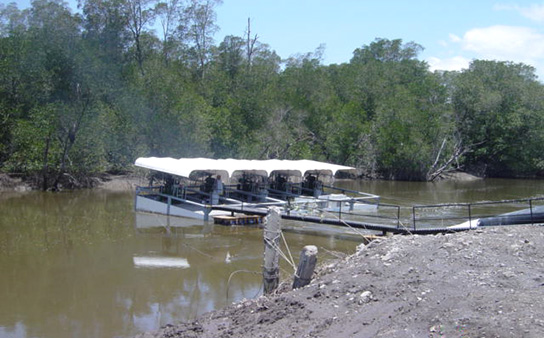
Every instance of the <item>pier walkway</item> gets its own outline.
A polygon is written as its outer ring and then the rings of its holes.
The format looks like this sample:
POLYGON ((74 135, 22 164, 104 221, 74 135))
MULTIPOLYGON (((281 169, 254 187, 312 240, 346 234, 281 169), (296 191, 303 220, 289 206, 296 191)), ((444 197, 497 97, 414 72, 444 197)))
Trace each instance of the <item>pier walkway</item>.
MULTIPOLYGON (((374 224, 351 220, 332 218, 325 218, 316 216, 302 215, 293 215, 285 213, 281 214, 282 219, 331 225, 352 228, 362 230, 376 231, 385 233, 402 234, 432 234, 448 232, 457 232, 469 230, 469 227, 463 227, 449 228, 445 227, 439 228, 426 228, 412 229, 405 227, 400 227, 392 225, 374 224)), ((217 210, 228 211, 233 213, 241 213, 265 216, 269 213, 266 210, 257 208, 246 208, 223 206, 213 206, 212 209, 217 210)))
MULTIPOLYGON (((510 225, 519 224, 544 224, 544 197, 524 199, 487 202, 446 204, 424 205, 417 205, 407 209, 411 211, 407 217, 401 218, 401 207, 396 205, 378 204, 378 211, 374 214, 369 213, 361 214, 347 213, 340 210, 336 213, 327 212, 320 215, 312 215, 293 213, 281 213, 282 219, 339 226, 385 233, 402 234, 431 234, 466 231, 484 226, 510 225), (374 220, 376 222, 356 220, 353 216, 368 220, 374 220)), ((213 205, 210 209, 230 212, 265 216, 269 212, 264 208, 247 207, 243 205, 234 206, 222 205, 213 205)))

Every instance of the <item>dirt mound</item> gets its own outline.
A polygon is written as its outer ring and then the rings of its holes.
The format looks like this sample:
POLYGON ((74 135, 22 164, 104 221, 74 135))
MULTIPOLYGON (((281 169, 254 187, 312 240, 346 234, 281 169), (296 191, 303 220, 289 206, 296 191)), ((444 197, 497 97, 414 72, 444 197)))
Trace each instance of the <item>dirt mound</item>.
POLYGON ((458 171, 454 171, 456 172, 450 172, 441 174, 440 177, 441 179, 457 181, 471 181, 480 180, 483 178, 478 176, 477 176, 464 172, 458 171))
POLYGON ((541 300, 544 289, 544 228, 540 226, 512 226, 488 228, 462 233, 427 236, 398 236, 375 241, 345 259, 328 266, 309 286, 282 294, 241 302, 224 309, 204 315, 195 322, 167 326, 156 332, 142 334, 137 337, 449 337, 544 337, 544 304, 541 300))

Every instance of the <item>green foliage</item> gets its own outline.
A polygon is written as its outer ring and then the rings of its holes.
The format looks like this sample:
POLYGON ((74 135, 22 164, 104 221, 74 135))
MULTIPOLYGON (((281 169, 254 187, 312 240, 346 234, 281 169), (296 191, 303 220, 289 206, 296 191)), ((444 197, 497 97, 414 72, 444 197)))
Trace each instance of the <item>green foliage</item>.
POLYGON ((73 14, 62 1, 37 0, 28 10, 19 11, 15 5, 1 6, 0 11, 0 169, 43 175, 44 185, 56 186, 62 174, 128 170, 138 156, 266 158, 308 158, 355 166, 368 176, 413 180, 433 179, 440 171, 457 166, 468 169, 483 169, 492 176, 542 175, 544 171, 544 140, 543 85, 536 80, 532 67, 507 62, 475 61, 467 71, 438 74, 430 73, 426 63, 417 59, 422 47, 412 42, 378 39, 355 50, 349 63, 325 66, 321 63, 324 47, 282 61, 270 47, 249 34, 245 36, 228 36, 216 46, 212 38, 216 26, 214 8, 221 1, 193 0, 187 2, 172 0, 157 3, 135 0, 81 0, 81 14, 73 14), (152 25, 154 18, 164 28, 162 36, 156 36, 152 25))
POLYGON ((426 64, 415 59, 421 47, 412 43, 404 45, 401 40, 387 40, 379 39, 369 45, 356 50, 350 64, 335 70, 337 82, 350 81, 338 88, 343 99, 356 103, 366 120, 364 125, 367 135, 361 135, 355 144, 364 144, 365 151, 360 154, 362 158, 354 163, 363 163, 369 173, 376 171, 383 176, 396 179, 425 180, 443 140, 450 133, 451 126, 447 121, 446 95, 436 77, 427 70, 426 64))
MULTIPOLYGON (((52 153, 59 153, 60 146, 57 140, 54 136, 55 127, 55 121, 58 116, 58 107, 55 105, 46 105, 48 106, 38 107, 32 110, 28 119, 20 119, 15 122, 11 137, 13 146, 10 156, 5 165, 8 171, 21 172, 36 172, 43 169, 45 152, 50 149, 52 153)), ((53 159, 52 162, 58 162, 58 155, 57 159, 53 159)))
POLYGON ((542 85, 535 80, 534 71, 530 66, 506 62, 484 61, 474 61, 469 68, 456 78, 453 102, 456 120, 456 127, 464 142, 473 151, 464 158, 467 165, 482 168, 493 176, 534 175, 542 170, 541 164, 544 152, 543 139, 543 112, 542 98, 544 93, 542 85))
POLYGON ((356 49, 353 54, 353 58, 351 59, 351 63, 363 63, 361 64, 378 62, 387 63, 398 63, 409 60, 414 60, 419 52, 423 50, 421 46, 412 42, 405 44, 399 39, 391 40, 378 38, 368 46, 356 49))

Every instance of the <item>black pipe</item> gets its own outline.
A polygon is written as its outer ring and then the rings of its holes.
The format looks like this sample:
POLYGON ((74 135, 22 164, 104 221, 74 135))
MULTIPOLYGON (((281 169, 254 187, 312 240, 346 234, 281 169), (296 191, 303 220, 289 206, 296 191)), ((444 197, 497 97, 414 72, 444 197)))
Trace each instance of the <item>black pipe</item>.
POLYGON ((504 214, 492 217, 481 218, 478 222, 478 226, 491 226, 508 225, 527 224, 544 223, 544 206, 538 206, 514 212, 504 214))

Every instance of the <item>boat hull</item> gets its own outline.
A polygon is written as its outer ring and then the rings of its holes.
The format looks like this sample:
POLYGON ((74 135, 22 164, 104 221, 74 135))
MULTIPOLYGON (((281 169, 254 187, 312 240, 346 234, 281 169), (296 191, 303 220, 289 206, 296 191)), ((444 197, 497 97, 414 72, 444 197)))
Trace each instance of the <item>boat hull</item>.
POLYGON ((229 212, 214 210, 208 210, 204 207, 200 207, 187 204, 173 205, 144 196, 137 195, 135 201, 135 210, 140 211, 160 214, 174 216, 190 218, 202 220, 209 220, 211 216, 226 215, 230 214, 229 212))

